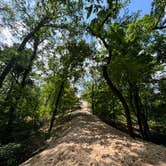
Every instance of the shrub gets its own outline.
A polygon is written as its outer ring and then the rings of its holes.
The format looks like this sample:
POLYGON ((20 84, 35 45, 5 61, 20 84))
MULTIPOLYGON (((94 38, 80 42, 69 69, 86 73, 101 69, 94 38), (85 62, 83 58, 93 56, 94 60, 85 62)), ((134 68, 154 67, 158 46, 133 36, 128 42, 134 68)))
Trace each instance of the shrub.
POLYGON ((18 159, 19 161, 19 155, 20 157, 22 147, 21 144, 11 143, 9 143, 9 144, 1 146, 0 147, 0 162, 2 166, 17 166, 19 162, 18 159))

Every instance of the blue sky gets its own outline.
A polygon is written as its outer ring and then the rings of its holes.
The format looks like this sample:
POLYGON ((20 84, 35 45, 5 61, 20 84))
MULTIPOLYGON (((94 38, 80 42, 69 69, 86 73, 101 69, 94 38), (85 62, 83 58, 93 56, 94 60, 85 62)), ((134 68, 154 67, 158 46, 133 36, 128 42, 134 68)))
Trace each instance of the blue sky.
POLYGON ((129 6, 130 11, 133 12, 140 10, 143 11, 141 13, 142 15, 150 13, 152 0, 131 0, 131 4, 129 6))

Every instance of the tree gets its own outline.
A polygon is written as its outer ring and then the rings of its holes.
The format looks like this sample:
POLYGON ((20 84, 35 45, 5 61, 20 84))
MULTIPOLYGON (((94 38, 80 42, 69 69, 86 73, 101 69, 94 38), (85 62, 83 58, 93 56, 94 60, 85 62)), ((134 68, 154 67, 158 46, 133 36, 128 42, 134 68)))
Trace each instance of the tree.
POLYGON ((138 82, 137 78, 139 79, 141 75, 143 79, 142 81, 146 80, 146 84, 150 81, 151 77, 155 72, 154 66, 156 66, 151 64, 155 62, 155 58, 152 58, 153 51, 151 52, 147 49, 151 49, 152 47, 145 48, 145 45, 149 44, 153 40, 154 34, 154 30, 159 30, 164 29, 165 21, 162 21, 164 11, 162 5, 162 1, 159 6, 154 1, 151 15, 146 15, 141 18, 138 17, 138 13, 130 16, 125 16, 119 20, 118 14, 124 3, 116 1, 109 2, 108 0, 107 4, 107 8, 102 7, 102 5, 97 4, 93 5, 88 8, 88 18, 93 11, 94 11, 97 17, 93 19, 88 27, 88 31, 94 36, 102 41, 104 46, 107 51, 103 60, 104 64, 102 68, 103 72, 103 76, 114 95, 118 97, 121 102, 123 106, 125 111, 128 129, 131 136, 134 136, 132 127, 131 114, 132 108, 136 114, 141 133, 143 138, 148 139, 149 135, 149 129, 148 125, 147 120, 141 99, 140 94, 140 88, 138 84, 142 84, 144 82, 138 82), (129 86, 130 92, 130 102, 127 100, 125 92, 129 86), (161 8, 160 12, 156 13, 156 7, 161 8), (144 58, 140 58, 141 52, 145 52, 142 57, 144 58), (140 73, 141 66, 145 71, 140 73), (114 75, 117 75, 117 81, 116 83, 114 75), (115 59, 115 67, 113 70, 114 63, 115 59), (140 61, 148 63, 144 64, 140 61), (147 67, 151 67, 148 70, 147 67), (132 64, 133 68, 130 67, 132 64), (120 86, 117 84, 121 83, 120 86), (119 75, 116 74, 119 72, 119 75), (129 61, 127 60, 129 57, 129 61), (129 62, 131 59, 131 63, 129 62))
POLYGON ((92 52, 91 48, 84 42, 86 41, 80 41, 77 43, 76 41, 72 41, 68 43, 66 43, 66 46, 62 46, 58 47, 58 51, 60 52, 61 58, 62 67, 61 71, 58 72, 61 79, 58 89, 57 89, 54 109, 52 115, 50 123, 50 128, 49 126, 48 135, 51 132, 55 118, 56 112, 57 114, 59 104, 61 99, 62 94, 65 87, 66 82, 70 82, 73 78, 74 82, 78 80, 83 73, 83 63, 85 58, 89 56, 92 52))
POLYGON ((97 20, 96 18, 92 21, 90 26, 88 28, 90 33, 100 39, 108 52, 108 57, 107 57, 102 61, 105 61, 105 63, 103 66, 103 75, 108 85, 114 94, 118 97, 122 104, 124 108, 126 116, 127 123, 128 129, 130 136, 134 137, 134 133, 133 132, 131 119, 130 110, 128 105, 123 95, 122 94, 113 83, 109 76, 107 69, 111 62, 111 59, 113 55, 111 46, 108 39, 108 42, 105 40, 106 34, 108 35, 107 31, 104 29, 104 25, 108 20, 110 17, 111 15, 113 19, 114 18, 117 16, 117 12, 119 9, 118 3, 113 1, 112 2, 108 2, 108 10, 107 8, 108 13, 105 17, 105 13, 106 13, 105 9, 98 12, 98 14, 97 14, 99 18, 97 20))
MULTIPOLYGON (((13 127, 14 117, 15 112, 16 114, 17 107, 24 92, 24 89, 26 92, 26 86, 31 82, 30 76, 35 60, 37 60, 37 50, 39 45, 43 41, 49 40, 53 41, 56 37, 56 31, 59 29, 66 32, 62 34, 66 34, 73 28, 72 26, 77 23, 78 19, 73 18, 73 13, 77 13, 79 18, 79 7, 80 7, 77 3, 68 1, 68 3, 61 1, 54 2, 50 1, 35 2, 33 5, 26 1, 22 1, 16 0, 13 6, 9 5, 11 10, 14 14, 12 15, 13 19, 13 23, 16 21, 21 22, 21 26, 23 26, 26 30, 21 33, 21 42, 15 46, 15 49, 10 56, 3 66, 3 69, 0 76, 0 89, 4 83, 4 82, 11 81, 6 79, 11 73, 17 74, 16 83, 16 88, 17 93, 12 97, 15 102, 11 104, 9 109, 8 114, 9 115, 6 129, 6 134, 11 132, 13 127), (28 43, 30 46, 32 43, 33 50, 30 54, 24 54, 27 48, 28 43), (26 57, 29 62, 26 64, 20 64, 20 56, 22 60, 23 59, 22 63, 26 62, 26 57), (20 86, 23 89, 19 89, 20 86), (63 25, 60 23, 63 22, 63 25), (25 57, 21 55, 25 55, 25 57)), ((19 33, 11 22, 6 22, 15 30, 18 35, 19 33)), ((4 7, 4 12, 9 12, 7 7, 6 11, 4 7)), ((12 83, 12 89, 15 88, 12 83)), ((75 28, 74 33, 78 30, 75 28)), ((15 37, 19 39, 19 35, 15 37)), ((7 19, 6 19, 6 21, 12 21, 7 19)), ((11 141, 10 140, 5 141, 11 141)))

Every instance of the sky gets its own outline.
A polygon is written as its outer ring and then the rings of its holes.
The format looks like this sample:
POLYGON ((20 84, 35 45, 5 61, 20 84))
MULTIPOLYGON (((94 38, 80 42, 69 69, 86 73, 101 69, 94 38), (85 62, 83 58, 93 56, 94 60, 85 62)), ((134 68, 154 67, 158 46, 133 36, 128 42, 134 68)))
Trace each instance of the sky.
POLYGON ((131 0, 131 3, 129 7, 130 11, 134 12, 135 11, 140 10, 143 12, 140 14, 146 14, 150 13, 152 0, 131 0))

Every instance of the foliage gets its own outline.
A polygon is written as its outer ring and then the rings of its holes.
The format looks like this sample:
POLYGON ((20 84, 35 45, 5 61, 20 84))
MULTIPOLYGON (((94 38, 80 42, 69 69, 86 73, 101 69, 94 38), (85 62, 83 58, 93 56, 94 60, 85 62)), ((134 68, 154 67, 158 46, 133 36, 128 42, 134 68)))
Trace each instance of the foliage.
POLYGON ((165 30, 166 26, 165 11, 165 0, 153 0, 150 13, 143 15, 138 11, 131 13, 127 7, 132 1, 127 0, 121 1, 114 0, 110 1, 88 0, 83 1, 63 0, 54 1, 50 0, 35 1, 21 0, 2 0, 0 7, 0 20, 3 27, 11 32, 13 44, 7 45, 5 41, 0 41, 0 143, 5 145, 1 146, 1 154, 5 161, 9 157, 9 164, 17 164, 17 154, 19 147, 11 142, 17 142, 21 144, 28 137, 32 134, 37 132, 46 123, 47 128, 50 120, 50 131, 56 117, 66 114, 79 108, 79 101, 78 92, 81 88, 83 98, 87 99, 91 106, 92 112, 108 123, 116 127, 122 124, 126 131, 127 128, 132 137, 132 130, 144 139, 148 139, 154 131, 160 134, 166 134, 165 123, 166 94, 165 83, 165 64, 166 60, 165 55, 166 49, 165 30))
POLYGON ((21 155, 21 145, 19 144, 13 143, 9 143, 9 144, 2 146, 0 146, 0 161, 1 165, 12 166, 17 166, 18 164, 18 160, 21 155))

